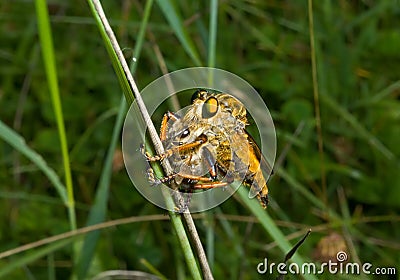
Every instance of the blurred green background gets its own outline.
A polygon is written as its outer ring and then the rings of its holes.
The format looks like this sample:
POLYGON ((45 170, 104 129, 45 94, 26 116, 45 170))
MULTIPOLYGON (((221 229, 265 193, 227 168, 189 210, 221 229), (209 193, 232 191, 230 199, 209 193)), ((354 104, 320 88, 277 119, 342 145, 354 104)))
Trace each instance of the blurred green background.
MULTIPOLYGON (((215 66, 241 76, 257 89, 271 111, 277 131, 278 151, 281 162, 269 183, 272 203, 267 210, 282 231, 293 244, 311 227, 314 231, 298 251, 305 259, 318 261, 335 260, 336 253, 343 250, 348 253, 350 262, 372 263, 374 267, 397 267, 400 262, 400 79, 400 2, 392 0, 315 1, 313 8, 317 84, 312 77, 309 18, 307 1, 219 0, 215 10, 208 1, 159 1, 153 3, 143 45, 137 61, 135 78, 140 90, 162 74, 163 64, 168 72, 189 67, 210 65, 209 30, 216 32, 215 66), (316 128, 314 87, 318 87, 321 135, 316 128), (211 10, 217 13, 217 25, 210 25, 211 10), (318 137, 323 140, 323 152, 318 149, 318 137)), ((0 274, 7 279, 69 279, 77 274, 87 279, 103 271, 115 269, 158 272, 169 279, 185 279, 189 277, 177 240, 165 211, 149 203, 134 188, 125 171, 120 150, 120 138, 112 157, 106 158, 118 112, 125 109, 120 106, 122 92, 102 39, 86 1, 46 1, 50 16, 60 96, 65 125, 74 194, 77 228, 84 227, 88 222, 90 211, 93 207, 101 176, 105 174, 110 180, 98 196, 105 201, 104 219, 108 221, 133 216, 143 217, 141 221, 105 228, 94 245, 94 254, 86 258, 90 266, 86 274, 79 274, 79 259, 83 256, 80 242, 63 246, 41 247, 0 259, 0 274), (112 171, 108 175, 105 166, 111 163, 112 171)), ((23 147, 40 155, 47 165, 45 170, 53 169, 61 182, 65 181, 62 152, 38 34, 38 20, 34 1, 0 1, 0 119, 3 124, 0 131, 0 252, 71 230, 72 226, 64 203, 52 181, 40 170, 38 163, 21 154, 23 147), (4 125, 22 137, 27 145, 15 143, 17 149, 5 141, 9 132, 4 125)), ((199 233, 210 257, 210 264, 216 279, 269 279, 257 273, 256 267, 265 257, 278 263, 285 257, 259 222, 237 197, 233 197, 215 210, 194 216, 199 233)), ((128 61, 132 60, 146 1, 133 0, 103 1, 104 9, 128 61)), ((393 274, 379 279, 398 279, 393 274)), ((344 279, 354 279, 350 276, 337 275, 344 279)), ((333 279, 327 274, 320 279, 333 279)))

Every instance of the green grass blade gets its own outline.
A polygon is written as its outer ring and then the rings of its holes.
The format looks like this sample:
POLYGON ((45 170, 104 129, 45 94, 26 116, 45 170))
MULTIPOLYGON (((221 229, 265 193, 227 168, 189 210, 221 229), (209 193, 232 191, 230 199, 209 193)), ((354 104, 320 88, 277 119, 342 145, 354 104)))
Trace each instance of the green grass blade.
POLYGON ((129 106, 134 100, 134 96, 133 91, 129 84, 121 64, 118 59, 118 57, 113 47, 107 32, 114 32, 111 30, 106 30, 99 14, 96 10, 93 0, 87 0, 88 3, 97 26, 104 41, 106 49, 110 57, 111 62, 120 84, 126 100, 129 106))
MULTIPOLYGON (((179 243, 181 247, 188 267, 191 274, 192 278, 196 280, 198 279, 202 279, 202 277, 198 266, 186 232, 182 220, 181 215, 173 212, 169 212, 172 225, 178 238, 177 238, 179 243)), ((170 193, 166 188, 162 188, 163 195, 166 202, 166 206, 170 209, 172 209, 175 207, 175 203, 170 193)), ((157 177, 163 177, 164 173, 161 167, 157 165, 154 165, 154 171, 157 177)))
POLYGON ((0 279, 6 279, 2 277, 4 277, 9 273, 19 268, 27 265, 63 247, 69 244, 75 239, 72 238, 68 238, 70 239, 66 239, 56 242, 55 242, 43 248, 41 248, 33 252, 28 253, 24 256, 19 258, 15 258, 7 264, 4 268, 0 269, 0 279))
MULTIPOLYGON (((229 220, 223 219, 219 219, 218 221, 221 225, 221 226, 229 240, 232 240, 232 250, 234 250, 239 259, 241 264, 246 266, 250 263, 248 259, 246 259, 246 253, 244 248, 243 237, 238 235, 240 234, 235 230, 235 225, 232 225, 229 220)), ((223 212, 220 208, 216 208, 215 212, 219 215, 223 216, 223 212)), ((237 273, 240 269, 240 266, 234 269, 237 273)))
POLYGON ((276 170, 276 174, 286 181, 294 190, 298 192, 303 196, 311 203, 316 207, 322 210, 324 210, 328 211, 329 216, 336 219, 340 219, 337 213, 336 213, 331 209, 326 208, 324 202, 319 199, 311 192, 288 173, 283 169, 279 168, 280 169, 276 170))
POLYGON ((371 97, 365 98, 357 102, 357 106, 356 107, 362 106, 366 107, 369 106, 373 106, 377 103, 383 100, 392 94, 400 89, 400 80, 396 81, 380 91, 373 96, 371 97))
POLYGON ((274 52, 278 54, 282 51, 278 48, 278 47, 268 35, 263 32, 257 27, 251 24, 247 18, 234 7, 228 5, 225 8, 228 14, 230 14, 236 21, 240 22, 243 27, 257 40, 258 40, 263 47, 270 49, 274 52))
MULTIPOLYGON (((190 272, 193 279, 197 280, 203 279, 202 277, 195 258, 187 235, 181 219, 179 215, 175 213, 170 215, 173 226, 178 237, 179 242, 181 246, 190 272)), ((170 206, 175 205, 172 199, 168 193, 163 194, 168 197, 169 202, 170 206)))
POLYGON ((69 158, 68 147, 61 104, 55 60, 49 16, 47 8, 47 4, 45 0, 36 0, 36 8, 40 41, 42 49, 42 53, 47 79, 52 101, 53 107, 55 113, 61 147, 63 162, 65 181, 68 199, 67 205, 69 216, 71 230, 76 230, 76 217, 74 203, 75 205, 73 190, 71 171, 69 158))
MULTIPOLYGON (((95 198, 94 205, 91 207, 86 226, 88 226, 103 222, 105 219, 107 211, 107 206, 109 195, 109 188, 112 175, 112 164, 114 152, 119 139, 120 133, 126 110, 126 100, 122 97, 117 118, 114 128, 110 145, 105 160, 95 198)), ((96 246, 101 232, 98 230, 87 234, 84 240, 78 263, 77 275, 78 279, 85 279, 88 270, 92 262, 96 246)))
POLYGON ((140 263, 147 268, 149 272, 156 276, 160 278, 160 280, 168 280, 168 278, 166 277, 156 268, 148 261, 146 259, 142 259, 141 258, 140 263))
MULTIPOLYGON (((126 110, 126 102, 124 98, 122 98, 119 108, 117 118, 115 123, 111 141, 104 164, 96 194, 95 202, 90 211, 88 220, 86 224, 88 226, 103 222, 105 218, 107 210, 107 205, 109 194, 108 192, 112 174, 112 164, 114 152, 116 148, 124 118, 126 110)), ((77 275, 78 279, 85 279, 93 259, 96 246, 100 235, 100 231, 96 231, 88 234, 85 238, 78 264, 77 275)), ((149 0, 146 4, 143 18, 134 52, 134 55, 136 59, 136 63, 132 63, 131 70, 134 73, 134 69, 138 62, 144 39, 149 17, 150 17, 153 0, 149 0)))
POLYGON ((321 120, 319 95, 320 95, 318 75, 317 74, 317 65, 316 48, 316 44, 317 44, 314 32, 314 23, 313 4, 312 0, 308 0, 308 8, 309 30, 310 34, 309 38, 310 40, 311 62, 311 66, 313 90, 314 109, 315 113, 314 118, 316 127, 318 148, 320 163, 321 186, 322 198, 325 204, 327 204, 327 185, 326 174, 324 148, 324 140, 322 134, 322 129, 321 120))
POLYGON ((144 9, 144 13, 142 22, 140 26, 139 32, 137 38, 136 37, 137 42, 134 49, 134 56, 136 59, 136 63, 132 63, 130 69, 132 74, 134 74, 139 61, 139 59, 144 41, 148 24, 149 19, 150 17, 153 4, 153 0, 147 0, 146 5, 144 9))
POLYGON ((332 111, 338 114, 342 118, 349 123, 356 132, 358 132, 360 137, 383 155, 389 160, 395 159, 394 155, 384 144, 365 128, 355 117, 339 104, 331 97, 326 94, 321 94, 320 97, 321 101, 332 109, 332 111))
POLYGON ((52 253, 47 256, 48 278, 50 280, 56 280, 56 266, 54 258, 54 254, 52 253))
POLYGON ((216 42, 217 34, 218 4, 218 0, 210 0, 210 25, 209 32, 208 53, 208 67, 215 67, 216 61, 215 62, 216 52, 216 42))
POLYGON ((6 142, 30 160, 46 175, 49 180, 53 185, 64 203, 67 205, 68 201, 67 193, 65 187, 56 173, 52 168, 47 165, 42 156, 29 147, 21 136, 7 126, 0 120, 0 137, 6 142))
POLYGON ((213 269, 215 260, 215 227, 214 212, 215 212, 212 208, 205 213, 205 219, 208 226, 207 225, 206 234, 206 241, 207 255, 207 259, 209 263, 211 269, 213 269))
POLYGON ((102 124, 110 118, 111 118, 118 114, 118 107, 113 107, 106 111, 101 114, 85 131, 80 137, 75 146, 71 149, 70 156, 71 161, 73 162, 83 147, 90 139, 90 138, 96 130, 102 124))
POLYGON ((202 65, 200 58, 194 43, 191 39, 188 32, 185 28, 182 17, 178 12, 177 8, 171 0, 156 0, 166 18, 176 35, 178 39, 196 66, 202 65))

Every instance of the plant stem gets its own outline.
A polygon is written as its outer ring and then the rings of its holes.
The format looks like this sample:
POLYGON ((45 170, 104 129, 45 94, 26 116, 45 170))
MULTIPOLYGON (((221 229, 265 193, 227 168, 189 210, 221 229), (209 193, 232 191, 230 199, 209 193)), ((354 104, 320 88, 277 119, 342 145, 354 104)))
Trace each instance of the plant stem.
POLYGON ((320 158, 321 179, 322 199, 326 208, 327 206, 326 180, 326 176, 324 160, 324 155, 323 140, 321 124, 320 108, 319 99, 319 91, 317 71, 315 41, 314 30, 313 11, 312 0, 308 0, 308 11, 309 23, 310 37, 311 57, 312 69, 313 91, 314 102, 315 114, 316 126, 318 138, 318 147, 320 158))
POLYGON ((54 50, 51 33, 50 23, 46 0, 36 0, 36 10, 37 14, 39 35, 42 48, 42 54, 49 88, 55 114, 59 135, 64 168, 65 182, 67 193, 67 206, 69 217, 71 230, 76 230, 76 222, 75 205, 72 180, 69 158, 68 147, 60 97, 56 67, 55 63, 54 50))
MULTIPOLYGON (((99 0, 88 0, 90 5, 95 12, 95 15, 105 31, 103 38, 111 43, 112 49, 108 52, 117 57, 119 65, 114 65, 117 72, 121 67, 130 88, 123 88, 130 92, 125 94, 129 106, 135 99, 148 130, 152 141, 152 142, 157 153, 159 154, 163 153, 164 149, 145 105, 141 97, 138 89, 123 55, 119 45, 105 15, 99 0)), ((181 220, 181 216, 176 214, 175 212, 169 211, 170 218, 175 230, 178 235, 181 245, 184 250, 184 254, 191 273, 194 279, 202 279, 200 272, 196 264, 194 255, 191 249, 190 244, 181 220)), ((183 216, 189 229, 188 231, 196 246, 197 254, 203 270, 203 275, 204 279, 214 279, 209 268, 202 245, 190 213, 185 213, 183 216)), ((163 162, 163 168, 166 174, 170 174, 172 170, 167 161, 163 162)), ((166 197, 167 203, 171 203, 172 197, 166 197)))

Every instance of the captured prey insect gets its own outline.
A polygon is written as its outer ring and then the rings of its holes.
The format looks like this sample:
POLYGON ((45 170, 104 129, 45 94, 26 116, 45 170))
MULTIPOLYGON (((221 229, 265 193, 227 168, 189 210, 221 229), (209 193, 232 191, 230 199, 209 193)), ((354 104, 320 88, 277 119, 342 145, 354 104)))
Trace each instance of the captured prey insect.
POLYGON ((261 204, 265 209, 268 203, 268 192, 267 181, 263 171, 270 176, 272 169, 263 156, 255 141, 245 129, 248 124, 246 108, 238 99, 229 94, 212 92, 202 89, 196 91, 192 97, 192 103, 181 117, 178 113, 166 112, 161 122, 160 137, 166 151, 162 154, 153 156, 143 150, 144 155, 149 162, 161 161, 168 158, 175 173, 162 178, 155 178, 152 168, 149 169, 149 179, 155 184, 164 183, 168 184, 173 180, 178 185, 180 190, 190 192, 221 187, 225 187, 235 181, 239 181, 250 188, 250 194, 257 197, 261 204))

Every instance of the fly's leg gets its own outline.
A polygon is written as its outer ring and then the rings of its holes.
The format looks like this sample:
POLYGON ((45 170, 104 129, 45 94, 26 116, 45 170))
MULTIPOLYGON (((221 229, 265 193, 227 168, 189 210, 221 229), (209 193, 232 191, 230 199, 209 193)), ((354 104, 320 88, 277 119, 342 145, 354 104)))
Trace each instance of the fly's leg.
POLYGON ((171 120, 175 122, 176 121, 180 119, 180 116, 169 111, 168 112, 164 114, 161 124, 160 131, 160 140, 163 141, 166 139, 166 136, 168 128, 168 121, 171 120))
MULTIPOLYGON (((176 121, 180 119, 180 116, 172 112, 168 111, 168 112, 164 114, 161 124, 160 131, 160 139, 161 141, 165 141, 168 128, 168 121, 171 120, 175 122, 176 121)), ((165 155, 157 156, 151 156, 150 153, 146 152, 145 149, 145 145, 141 143, 140 148, 140 152, 145 156, 148 161, 159 161, 171 155, 165 151, 165 155)))
MULTIPOLYGON (((181 173, 177 173, 172 175, 170 175, 174 177, 177 175, 182 178, 194 183, 199 182, 201 182, 206 183, 202 185, 215 185, 215 187, 225 186, 227 184, 231 184, 229 183, 233 182, 228 180, 228 183, 217 182, 213 182, 217 179, 217 165, 210 151, 207 147, 205 147, 200 151, 202 152, 202 156, 209 171, 210 176, 208 177, 207 177, 196 175, 181 173)), ((202 139, 203 137, 204 136, 204 143, 207 139, 205 135, 200 135, 197 139, 202 139)), ((190 145, 196 143, 196 141, 192 143, 187 144, 190 145)), ((199 186, 203 184, 195 184, 195 186, 199 186)), ((210 187, 203 187, 206 188, 212 188, 210 187)), ((183 145, 179 147, 182 147, 186 145, 183 145)), ((170 177, 170 176, 166 176, 166 178, 170 177)), ((203 140, 198 140, 201 141, 203 140)))
POLYGON ((187 179, 192 182, 200 181, 205 182, 211 182, 213 181, 212 178, 188 174, 176 173, 176 175, 178 175, 182 178, 187 179))
POLYGON ((148 182, 152 185, 158 185, 159 179, 155 177, 154 171, 152 167, 149 167, 147 170, 146 174, 147 176, 148 182))
POLYGON ((202 154, 202 158, 209 171, 210 176, 212 180, 216 180, 217 176, 217 167, 215 159, 210 150, 206 147, 205 147, 201 149, 202 154))
MULTIPOLYGON (((176 211, 180 213, 183 213, 188 209, 189 205, 193 192, 193 190, 204 190, 222 187, 225 187, 230 184, 234 181, 234 177, 233 176, 229 174, 225 174, 226 182, 216 181, 215 180, 217 175, 215 175, 215 179, 211 178, 211 173, 212 171, 210 169, 210 177, 204 177, 192 175, 184 174, 180 174, 178 175, 182 177, 191 180, 201 182, 194 185, 188 191, 190 192, 182 194, 183 198, 187 197, 187 199, 183 201, 180 201, 181 205, 180 207, 176 207, 176 211)), ((214 171, 217 172, 217 168, 216 165, 212 165, 216 167, 215 168, 214 171)))
MULTIPOLYGON (((196 147, 206 142, 208 138, 203 134, 197 137, 195 141, 169 149, 164 153, 160 155, 151 156, 148 152, 146 152, 143 145, 141 145, 140 150, 141 152, 146 158, 149 162, 160 161, 172 155, 177 152, 185 151, 196 147)), ((152 169, 151 165, 147 171, 147 174, 149 181, 152 185, 158 185, 162 183, 168 183, 174 178, 179 175, 180 177, 188 179, 192 181, 201 181, 210 182, 213 180, 208 177, 204 177, 187 174, 187 175, 176 173, 160 178, 155 177, 153 167, 152 169)))
POLYGON ((145 149, 145 147, 143 143, 140 147, 140 151, 142 154, 146 159, 149 162, 161 161, 168 157, 172 155, 173 153, 172 149, 170 149, 166 151, 162 154, 153 156, 148 152, 145 149))
POLYGON ((154 184, 152 185, 157 185, 163 183, 168 183, 173 179, 178 176, 184 179, 186 179, 192 182, 196 182, 200 181, 203 182, 212 183, 213 179, 209 177, 206 177, 188 174, 176 173, 160 178, 158 178, 155 176, 153 168, 149 167, 147 171, 147 175, 150 183, 154 184))
POLYGON ((212 182, 210 177, 209 181, 211 182, 201 181, 206 183, 199 183, 193 186, 193 189, 201 189, 205 190, 210 189, 222 187, 225 187, 231 184, 234 180, 234 176, 228 172, 225 176, 226 181, 216 181, 215 178, 212 182))
POLYGON ((225 182, 216 181, 214 182, 206 183, 202 183, 194 185, 193 188, 194 189, 203 189, 203 190, 216 188, 223 187, 224 187, 230 184, 231 183, 225 182))
POLYGON ((203 158, 207 166, 209 171, 210 177, 207 181, 205 180, 198 180, 204 183, 195 184, 192 189, 204 189, 202 190, 217 188, 221 187, 225 187, 233 182, 234 180, 233 174, 230 173, 223 169, 221 168, 222 164, 217 162, 213 156, 210 150, 206 147, 202 148, 202 152, 203 158), (226 179, 225 183, 221 181, 216 181, 218 173, 219 170, 226 179))
MULTIPOLYGON (((189 193, 181 193, 181 196, 176 197, 176 199, 179 198, 179 205, 181 206, 175 206, 175 212, 177 212, 181 214, 187 211, 188 208, 190 203, 193 192, 192 190, 189 190, 189 193)), ((156 178, 153 168, 150 167, 147 171, 148 178, 150 183, 153 185, 158 185, 162 183, 168 183, 174 178, 180 174, 176 173, 175 173, 171 175, 163 177, 164 178, 156 178)), ((193 176, 189 175, 190 178, 194 180, 193 176)))
POLYGON ((161 184, 169 183, 169 182, 177 176, 180 175, 177 173, 171 174, 171 175, 160 178, 157 178, 154 173, 154 169, 151 167, 150 166, 147 170, 147 175, 149 183, 154 186, 161 184))
POLYGON ((146 157, 147 161, 153 162, 156 161, 161 161, 171 156, 175 153, 178 153, 186 151, 197 147, 201 145, 207 141, 207 136, 203 134, 202 134, 196 138, 195 141, 174 147, 167 150, 163 153, 162 154, 153 156, 146 152, 144 148, 144 145, 141 145, 140 150, 142 154, 146 157))

